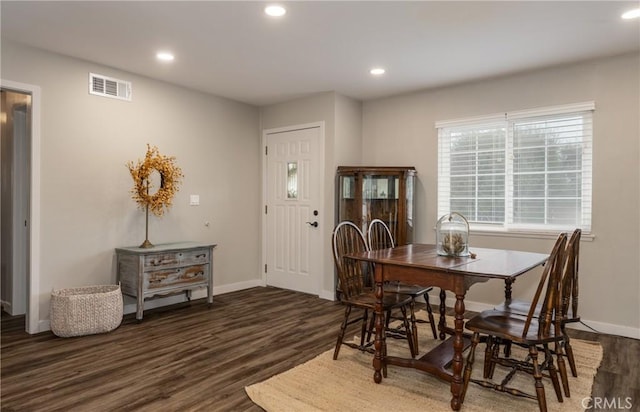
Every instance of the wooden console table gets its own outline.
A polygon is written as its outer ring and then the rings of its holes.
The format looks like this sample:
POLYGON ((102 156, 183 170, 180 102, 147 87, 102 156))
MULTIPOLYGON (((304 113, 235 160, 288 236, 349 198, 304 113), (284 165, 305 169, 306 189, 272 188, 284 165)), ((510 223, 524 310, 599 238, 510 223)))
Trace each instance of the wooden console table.
POLYGON ((118 279, 121 284, 122 293, 137 298, 136 320, 141 321, 143 317, 144 301, 155 297, 184 292, 190 300, 192 290, 201 287, 207 287, 207 300, 210 306, 213 301, 212 297, 213 275, 213 250, 216 245, 192 242, 181 242, 157 245, 151 248, 129 247, 117 248, 117 273, 118 279))

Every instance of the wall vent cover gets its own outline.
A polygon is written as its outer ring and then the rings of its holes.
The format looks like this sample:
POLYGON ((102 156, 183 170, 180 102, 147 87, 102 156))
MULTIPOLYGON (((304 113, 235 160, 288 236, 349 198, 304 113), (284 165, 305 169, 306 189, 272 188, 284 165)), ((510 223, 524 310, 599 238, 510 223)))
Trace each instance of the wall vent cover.
POLYGON ((131 101, 132 90, 132 86, 131 82, 113 78, 98 74, 93 73, 89 73, 89 93, 95 95, 119 99, 129 101, 131 101))

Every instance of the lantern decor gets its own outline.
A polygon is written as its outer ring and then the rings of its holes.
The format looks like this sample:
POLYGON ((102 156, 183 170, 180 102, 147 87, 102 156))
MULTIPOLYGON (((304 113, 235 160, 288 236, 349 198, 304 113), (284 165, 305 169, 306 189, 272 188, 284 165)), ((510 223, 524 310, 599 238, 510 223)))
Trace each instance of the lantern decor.
POLYGON ((467 219, 462 215, 456 212, 442 216, 438 221, 436 226, 437 232, 437 253, 442 256, 461 257, 470 256, 468 245, 469 225, 467 219))
POLYGON ((132 197, 146 213, 145 232, 145 240, 140 246, 140 248, 150 248, 154 246, 148 241, 148 224, 149 210, 157 216, 162 216, 165 210, 171 206, 173 198, 183 177, 182 171, 175 163, 175 157, 170 157, 161 155, 156 146, 152 147, 147 143, 147 152, 144 161, 138 160, 136 164, 128 161, 127 166, 134 181, 134 187, 131 189, 132 197), (152 175, 154 171, 158 173, 159 177, 159 184, 154 187, 152 175))

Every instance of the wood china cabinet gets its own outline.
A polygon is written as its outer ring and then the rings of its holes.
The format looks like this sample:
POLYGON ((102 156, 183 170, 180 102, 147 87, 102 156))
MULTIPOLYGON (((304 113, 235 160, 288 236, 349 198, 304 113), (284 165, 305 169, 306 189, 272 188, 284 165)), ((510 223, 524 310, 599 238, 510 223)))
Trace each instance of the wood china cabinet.
POLYGON ((389 226, 397 245, 412 243, 414 235, 414 194, 416 171, 414 167, 363 167, 339 166, 337 170, 336 185, 336 224, 341 221, 348 220, 353 222, 361 228, 365 234, 369 224, 372 220, 377 218, 382 220, 389 226))

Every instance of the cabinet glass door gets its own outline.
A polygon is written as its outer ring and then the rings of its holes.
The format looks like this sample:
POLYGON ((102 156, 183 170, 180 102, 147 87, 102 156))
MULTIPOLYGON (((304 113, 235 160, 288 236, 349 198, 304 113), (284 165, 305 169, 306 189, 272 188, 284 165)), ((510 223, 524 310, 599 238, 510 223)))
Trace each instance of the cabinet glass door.
POLYGON ((405 221, 406 227, 405 235, 407 240, 409 241, 413 240, 414 236, 414 199, 415 175, 409 175, 406 179, 406 188, 405 192, 406 196, 406 223, 405 221))
POLYGON ((365 218, 363 224, 366 229, 370 222, 375 219, 379 219, 385 222, 396 240, 397 237, 398 213, 399 176, 371 175, 364 175, 362 185, 362 214, 365 218))
POLYGON ((354 175, 347 175, 345 176, 340 176, 338 184, 338 203, 339 201, 337 220, 338 222, 347 220, 349 221, 353 221, 354 217, 358 215, 356 207, 356 195, 355 191, 356 187, 356 180, 354 175))

